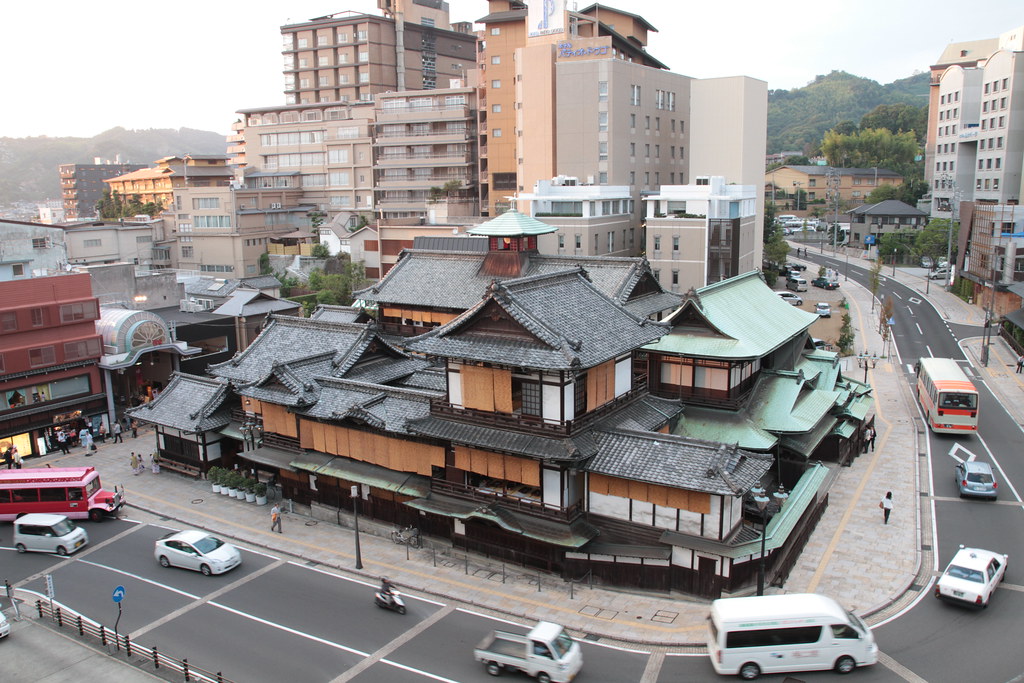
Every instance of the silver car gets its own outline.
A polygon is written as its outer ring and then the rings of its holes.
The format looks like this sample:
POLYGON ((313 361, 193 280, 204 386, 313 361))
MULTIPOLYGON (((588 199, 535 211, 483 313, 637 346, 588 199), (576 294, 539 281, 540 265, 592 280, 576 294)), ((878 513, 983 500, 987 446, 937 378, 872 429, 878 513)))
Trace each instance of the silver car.
POLYGON ((212 574, 221 574, 239 565, 242 559, 237 548, 206 532, 195 530, 184 530, 167 534, 155 543, 154 558, 164 567, 178 567, 198 571, 208 576, 212 574))
POLYGON ((996 499, 998 494, 998 485, 990 464, 985 462, 973 461, 967 461, 955 465, 955 474, 960 497, 976 497, 996 499))

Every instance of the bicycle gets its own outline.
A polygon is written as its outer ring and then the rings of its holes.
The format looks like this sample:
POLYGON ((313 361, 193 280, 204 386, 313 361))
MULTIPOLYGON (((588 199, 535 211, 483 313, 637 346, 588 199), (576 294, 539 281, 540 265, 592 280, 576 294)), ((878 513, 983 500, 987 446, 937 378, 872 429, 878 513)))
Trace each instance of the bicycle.
POLYGON ((397 528, 393 530, 391 535, 393 542, 399 545, 407 545, 418 550, 421 546, 421 541, 419 529, 410 525, 403 528, 397 528))

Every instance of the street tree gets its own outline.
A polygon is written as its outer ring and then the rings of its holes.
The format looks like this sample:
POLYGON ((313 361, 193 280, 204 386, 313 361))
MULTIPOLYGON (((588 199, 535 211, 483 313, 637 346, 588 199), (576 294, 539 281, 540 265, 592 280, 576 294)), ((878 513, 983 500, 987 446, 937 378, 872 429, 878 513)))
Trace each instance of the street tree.
POLYGON ((868 273, 868 279, 869 289, 872 295, 872 312, 874 309, 874 303, 880 286, 881 278, 881 272, 883 264, 880 258, 874 261, 868 273))
POLYGON ((931 259, 932 263, 936 263, 940 257, 945 258, 949 249, 949 245, 952 244, 952 250, 955 254, 958 236, 958 230, 954 230, 950 236, 951 220, 942 218, 933 218, 928 223, 915 237, 913 251, 918 258, 927 257, 931 259))

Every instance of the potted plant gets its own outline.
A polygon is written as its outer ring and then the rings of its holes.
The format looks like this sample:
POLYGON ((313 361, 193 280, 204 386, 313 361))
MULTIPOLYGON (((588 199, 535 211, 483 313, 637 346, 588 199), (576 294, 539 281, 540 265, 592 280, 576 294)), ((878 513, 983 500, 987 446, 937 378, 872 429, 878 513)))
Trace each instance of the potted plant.
POLYGON ((250 477, 246 477, 244 480, 243 486, 245 494, 245 500, 250 503, 255 503, 255 488, 256 480, 250 477))
POLYGON ((217 466, 212 466, 207 473, 207 477, 211 484, 213 493, 221 493, 221 483, 225 469, 217 466))
POLYGON ((238 498, 238 487, 241 477, 242 476, 233 470, 228 472, 222 485, 222 487, 226 487, 228 495, 233 498, 238 498))
POLYGON ((257 481, 254 487, 255 501, 258 506, 266 505, 268 503, 267 496, 267 487, 265 483, 257 481))

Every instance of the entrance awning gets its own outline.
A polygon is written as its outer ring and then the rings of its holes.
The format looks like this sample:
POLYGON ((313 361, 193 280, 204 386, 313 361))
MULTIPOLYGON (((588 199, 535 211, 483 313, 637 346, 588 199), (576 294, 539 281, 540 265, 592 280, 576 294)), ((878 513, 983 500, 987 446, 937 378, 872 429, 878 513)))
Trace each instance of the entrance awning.
MULTIPOLYGON (((290 469, 292 460, 297 456, 295 452, 289 451, 267 446, 262 446, 253 450, 238 453, 238 457, 260 464, 283 469, 290 469)), ((220 433, 224 433, 223 429, 220 433)))
POLYGON ((296 455, 292 454, 290 465, 296 469, 338 478, 405 495, 420 497, 428 495, 430 490, 429 478, 421 475, 393 470, 369 463, 313 452, 296 455))
POLYGON ((579 548, 600 534, 598 529, 581 519, 570 522, 543 519, 517 512, 496 503, 486 503, 460 499, 435 493, 431 493, 426 497, 406 502, 407 506, 430 513, 465 520, 475 519, 488 521, 512 533, 520 534, 532 539, 568 548, 579 548))

